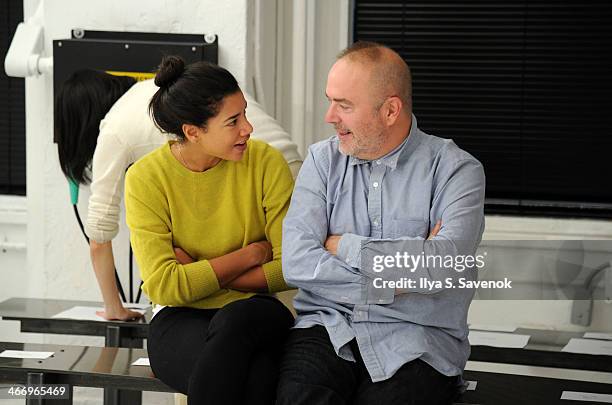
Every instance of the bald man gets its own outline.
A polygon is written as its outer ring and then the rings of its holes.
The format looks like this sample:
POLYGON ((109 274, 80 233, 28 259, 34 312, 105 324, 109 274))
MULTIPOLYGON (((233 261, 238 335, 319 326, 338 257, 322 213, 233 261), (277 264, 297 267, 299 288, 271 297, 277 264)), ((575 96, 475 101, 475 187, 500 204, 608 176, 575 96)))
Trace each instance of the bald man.
POLYGON ((290 207, 283 224, 283 271, 287 282, 299 288, 293 304, 298 316, 287 343, 281 366, 277 404, 450 404, 462 383, 461 375, 469 355, 467 312, 474 292, 459 285, 458 278, 475 279, 475 265, 465 263, 467 255, 474 255, 484 228, 483 212, 485 179, 482 164, 451 141, 426 134, 419 129, 412 111, 410 70, 402 58, 391 49, 375 43, 358 42, 342 52, 329 72, 326 89, 329 106, 325 119, 335 128, 335 136, 311 146, 297 179, 290 207), (455 259, 467 266, 447 266, 436 260, 429 261, 429 256, 455 259))

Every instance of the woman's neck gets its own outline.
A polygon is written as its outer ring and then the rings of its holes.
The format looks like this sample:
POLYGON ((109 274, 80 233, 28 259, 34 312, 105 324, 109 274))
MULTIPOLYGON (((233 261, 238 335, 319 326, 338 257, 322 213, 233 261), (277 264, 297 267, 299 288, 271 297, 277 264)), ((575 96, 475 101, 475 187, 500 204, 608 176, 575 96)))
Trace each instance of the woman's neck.
POLYGON ((195 172, 203 172, 217 165, 222 159, 214 156, 205 154, 201 151, 197 150, 188 142, 176 142, 172 144, 173 148, 171 148, 173 154, 181 164, 189 170, 195 172))

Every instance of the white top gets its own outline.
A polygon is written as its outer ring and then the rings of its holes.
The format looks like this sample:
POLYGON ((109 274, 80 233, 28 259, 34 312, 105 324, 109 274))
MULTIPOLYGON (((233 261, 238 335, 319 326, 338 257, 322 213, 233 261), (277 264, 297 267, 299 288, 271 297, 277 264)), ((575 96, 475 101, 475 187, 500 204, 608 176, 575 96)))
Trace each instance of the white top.
MULTIPOLYGON (((148 106, 151 98, 158 88, 151 79, 135 84, 114 104, 100 124, 100 131, 92 162, 92 179, 88 215, 85 228, 89 238, 99 243, 110 241, 117 235, 119 228, 120 203, 123 194, 125 173, 128 167, 137 160, 168 141, 170 137, 157 128, 148 113, 148 106)), ((299 170, 302 160, 297 150, 297 146, 274 118, 270 117, 257 102, 245 94, 247 102, 247 118, 254 127, 253 138, 266 142, 280 151, 288 163, 294 178, 299 170)))

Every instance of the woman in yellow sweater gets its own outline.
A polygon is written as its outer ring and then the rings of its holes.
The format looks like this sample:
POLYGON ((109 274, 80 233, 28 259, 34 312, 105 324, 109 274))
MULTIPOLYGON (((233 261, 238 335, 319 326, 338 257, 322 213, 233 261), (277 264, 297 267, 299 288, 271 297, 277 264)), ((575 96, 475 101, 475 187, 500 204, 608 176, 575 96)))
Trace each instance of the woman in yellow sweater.
POLYGON ((270 404, 274 402, 278 356, 286 334, 293 323, 293 316, 276 298, 261 293, 287 290, 281 268, 281 224, 288 207, 293 184, 292 176, 282 154, 265 143, 249 139, 252 127, 245 116, 246 102, 234 77, 226 69, 204 62, 186 66, 179 57, 165 57, 154 81, 160 88, 151 100, 150 110, 157 127, 178 137, 142 158, 129 169, 126 178, 125 200, 132 244, 144 283, 142 288, 155 305, 155 314, 150 325, 148 348, 151 366, 156 376, 170 386, 188 395, 189 404, 270 404))

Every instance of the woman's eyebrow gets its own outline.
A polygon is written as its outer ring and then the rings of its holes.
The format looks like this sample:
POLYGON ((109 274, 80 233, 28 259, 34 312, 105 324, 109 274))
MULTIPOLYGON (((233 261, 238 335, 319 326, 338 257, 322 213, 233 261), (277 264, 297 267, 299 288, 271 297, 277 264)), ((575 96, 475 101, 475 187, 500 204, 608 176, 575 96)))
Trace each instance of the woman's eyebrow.
POLYGON ((239 117, 241 113, 236 113, 238 114, 235 114, 229 117, 225 120, 223 121, 226 122, 227 122, 239 117))

